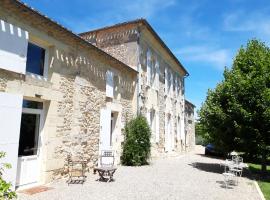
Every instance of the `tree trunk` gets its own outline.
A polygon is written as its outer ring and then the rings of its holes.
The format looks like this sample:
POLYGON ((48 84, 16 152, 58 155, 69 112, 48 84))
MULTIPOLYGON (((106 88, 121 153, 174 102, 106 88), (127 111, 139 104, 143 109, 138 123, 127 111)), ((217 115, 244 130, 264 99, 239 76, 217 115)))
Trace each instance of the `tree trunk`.
POLYGON ((265 150, 263 150, 262 157, 261 167, 261 171, 264 173, 266 173, 267 169, 267 161, 266 163, 267 158, 265 150))

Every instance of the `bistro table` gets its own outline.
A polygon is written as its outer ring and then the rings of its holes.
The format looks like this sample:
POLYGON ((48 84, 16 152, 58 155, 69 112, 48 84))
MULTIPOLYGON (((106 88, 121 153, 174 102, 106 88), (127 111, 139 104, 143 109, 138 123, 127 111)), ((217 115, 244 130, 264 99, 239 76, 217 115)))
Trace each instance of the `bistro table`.
POLYGON ((95 167, 94 169, 94 173, 96 173, 96 170, 98 172, 100 177, 99 180, 102 181, 110 182, 113 181, 113 176, 117 168, 115 167, 106 167, 103 166, 99 167, 95 167))

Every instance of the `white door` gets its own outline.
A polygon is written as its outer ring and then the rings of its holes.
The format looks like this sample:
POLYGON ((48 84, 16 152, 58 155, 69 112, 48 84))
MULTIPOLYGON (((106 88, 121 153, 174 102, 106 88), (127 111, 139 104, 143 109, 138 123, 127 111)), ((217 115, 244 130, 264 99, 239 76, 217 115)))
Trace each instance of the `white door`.
MULTIPOLYGON (((43 109, 23 108, 22 112, 21 123, 20 135, 19 146, 18 157, 17 176, 16 185, 19 186, 30 184, 38 182, 39 168, 38 162, 39 152, 39 148, 40 134, 42 127, 42 117, 43 109)), ((31 104, 43 104, 38 102, 29 101, 31 106, 31 104)), ((26 100, 23 101, 26 102, 26 100)))
POLYGON ((6 152, 6 157, 0 162, 6 162, 12 165, 11 169, 5 171, 4 176, 5 179, 12 183, 13 190, 15 187, 16 175, 17 165, 18 153, 18 149, 20 129, 21 118, 22 106, 22 99, 23 99, 22 95, 17 95, 5 93, 0 93, 0 151, 6 152))
POLYGON ((107 150, 111 149, 110 140, 111 142, 111 110, 107 108, 103 108, 102 110, 101 108, 100 119, 100 135, 99 148, 100 152, 102 150, 107 150))

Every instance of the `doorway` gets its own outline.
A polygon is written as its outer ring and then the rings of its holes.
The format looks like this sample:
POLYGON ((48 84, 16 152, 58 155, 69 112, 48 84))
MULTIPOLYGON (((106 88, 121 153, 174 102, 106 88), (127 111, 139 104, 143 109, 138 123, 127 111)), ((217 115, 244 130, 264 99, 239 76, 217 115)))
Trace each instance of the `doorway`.
POLYGON ((19 186, 35 183, 38 181, 39 169, 38 161, 39 155, 40 137, 40 133, 42 129, 43 113, 43 103, 41 102, 31 101, 27 100, 23 100, 23 106, 21 118, 21 122, 19 142, 18 158, 17 173, 16 185, 19 186))

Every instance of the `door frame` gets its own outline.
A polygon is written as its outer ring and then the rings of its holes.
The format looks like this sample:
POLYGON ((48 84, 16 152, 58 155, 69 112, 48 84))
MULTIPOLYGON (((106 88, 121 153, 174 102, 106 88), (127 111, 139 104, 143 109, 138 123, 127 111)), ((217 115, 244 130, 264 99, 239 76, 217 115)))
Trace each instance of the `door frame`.
MULTIPOLYGON (((20 185, 19 183, 18 186, 16 181, 16 187, 22 187, 34 185, 40 183, 41 167, 42 167, 41 163, 42 159, 41 156, 42 158, 42 138, 44 130, 44 126, 45 120, 44 122, 45 116, 45 102, 40 100, 36 102, 42 102, 43 104, 43 109, 42 109, 22 108, 22 113, 20 114, 36 114, 40 115, 39 128, 38 144, 37 155, 27 156, 24 157, 37 157, 37 166, 38 170, 37 175, 36 182, 25 184, 20 185)), ((17 168, 17 177, 19 174, 19 172, 17 168)), ((19 158, 20 158, 18 154, 18 165, 19 163, 19 158)), ((31 101, 37 101, 35 100, 31 99, 31 101)), ((29 99, 25 98, 23 99, 27 100, 29 99)))

